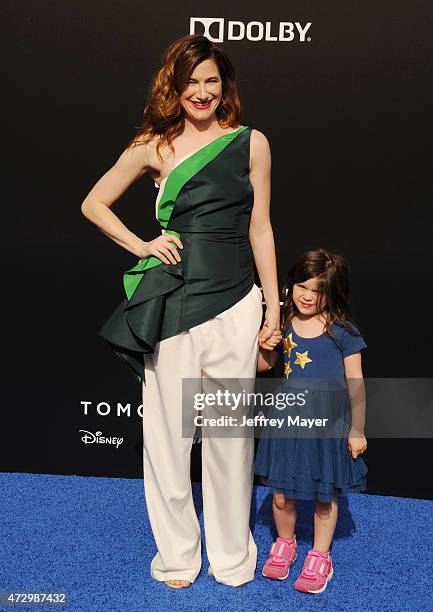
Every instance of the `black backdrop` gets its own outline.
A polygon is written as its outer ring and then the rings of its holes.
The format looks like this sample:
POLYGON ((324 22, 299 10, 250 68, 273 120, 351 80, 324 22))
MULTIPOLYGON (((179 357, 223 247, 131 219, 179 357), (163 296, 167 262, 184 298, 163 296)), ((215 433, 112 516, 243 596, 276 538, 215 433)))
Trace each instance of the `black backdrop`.
MULTIPOLYGON (((140 0, 9 1, 2 4, 3 114, 3 316, 2 471, 141 477, 141 390, 127 369, 95 333, 123 297, 122 274, 137 261, 83 218, 79 205, 96 180, 115 162, 140 122, 147 86, 164 48, 175 39, 190 32, 190 17, 224 17, 224 47, 236 67, 244 113, 241 121, 264 132, 270 140, 273 156, 272 219, 276 237, 280 281, 295 256, 307 247, 320 245, 341 250, 350 260, 353 277, 353 306, 370 348, 365 353, 365 375, 377 377, 429 377, 431 372, 432 337, 430 305, 432 260, 428 134, 431 106, 432 7, 426 0, 369 2, 337 0, 291 0, 285 3, 248 1, 165 2, 163 9, 140 0), (227 40, 227 21, 270 23, 273 37, 280 22, 311 22, 306 41, 227 40), (83 444, 81 430, 124 438, 122 445, 83 444), (130 414, 117 413, 117 403, 130 406, 130 414)), ((420 466, 429 464, 431 440, 369 440, 369 493, 433 498, 433 486, 420 466)), ((144 176, 117 202, 113 209, 132 230, 149 240, 159 231, 153 214, 156 191, 151 180, 144 176)), ((193 476, 200 478, 199 447, 193 452, 193 476)), ((260 25, 250 31, 257 36, 260 25)))

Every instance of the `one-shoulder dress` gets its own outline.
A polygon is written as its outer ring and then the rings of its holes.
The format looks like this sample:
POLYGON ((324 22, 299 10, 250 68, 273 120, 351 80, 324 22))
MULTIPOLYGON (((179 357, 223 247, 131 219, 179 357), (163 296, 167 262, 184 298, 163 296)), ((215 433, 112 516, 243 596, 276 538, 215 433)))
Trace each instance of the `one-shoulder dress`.
POLYGON ((161 184, 156 204, 156 215, 163 232, 180 236, 184 248, 180 250, 181 261, 175 264, 165 264, 153 256, 146 257, 124 274, 124 285, 126 296, 98 332, 109 344, 116 354, 126 362, 141 383, 144 377, 144 354, 153 352, 157 342, 178 334, 204 322, 228 309, 248 294, 254 286, 254 272, 253 259, 249 238, 249 227, 253 201, 253 188, 249 179, 249 167, 251 127, 243 126, 218 137, 180 161, 161 184))

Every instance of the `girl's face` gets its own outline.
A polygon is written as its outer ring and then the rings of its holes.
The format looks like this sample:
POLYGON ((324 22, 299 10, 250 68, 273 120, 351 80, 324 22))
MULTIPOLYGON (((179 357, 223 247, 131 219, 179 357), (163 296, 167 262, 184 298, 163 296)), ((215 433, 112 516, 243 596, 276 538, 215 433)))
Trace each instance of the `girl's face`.
POLYGON ((188 81, 186 88, 182 93, 180 97, 180 102, 186 114, 191 120, 198 121, 204 121, 208 120, 214 115, 222 97, 222 82, 217 65, 213 59, 206 59, 195 67, 188 81))
POLYGON ((316 276, 303 282, 294 284, 292 293, 293 301, 300 314, 308 316, 315 315, 321 313, 326 306, 326 297, 319 289, 319 279, 316 276))

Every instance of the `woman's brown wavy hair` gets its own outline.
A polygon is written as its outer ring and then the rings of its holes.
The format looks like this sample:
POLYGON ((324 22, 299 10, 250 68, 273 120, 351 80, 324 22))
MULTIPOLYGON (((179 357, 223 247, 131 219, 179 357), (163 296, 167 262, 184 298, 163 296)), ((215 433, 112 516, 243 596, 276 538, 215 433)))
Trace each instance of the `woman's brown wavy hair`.
POLYGON ((207 59, 213 59, 217 64, 222 82, 222 99, 216 111, 219 124, 223 127, 233 127, 239 123, 241 109, 233 65, 223 51, 206 37, 199 35, 187 35, 172 43, 163 54, 161 65, 154 75, 150 85, 142 124, 136 127, 138 131, 135 137, 128 143, 127 148, 142 143, 147 143, 158 136, 157 153, 161 161, 160 147, 166 142, 170 149, 174 153, 172 142, 174 138, 182 133, 184 128, 184 110, 180 103, 180 96, 186 87, 191 74, 197 65, 207 59))
POLYGON ((332 338, 331 326, 336 321, 353 335, 359 335, 357 328, 352 326, 357 325, 350 313, 349 301, 350 279, 348 262, 343 256, 335 252, 321 248, 308 250, 296 260, 288 275, 283 287, 282 296, 283 301, 281 323, 282 330, 285 332, 297 311, 292 295, 294 285, 304 282, 312 278, 318 278, 318 289, 321 293, 321 298, 326 297, 326 306, 324 312, 326 317, 325 330, 332 338))

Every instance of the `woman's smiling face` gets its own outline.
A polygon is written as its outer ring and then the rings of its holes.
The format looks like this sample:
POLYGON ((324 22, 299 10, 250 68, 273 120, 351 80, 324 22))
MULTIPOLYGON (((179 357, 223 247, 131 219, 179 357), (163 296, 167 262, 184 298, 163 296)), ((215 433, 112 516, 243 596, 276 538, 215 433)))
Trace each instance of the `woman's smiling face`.
POLYGON ((217 65, 213 59, 206 59, 196 66, 189 79, 186 87, 180 96, 180 102, 188 117, 195 121, 209 120, 214 115, 219 104, 222 98, 222 82, 217 65))

